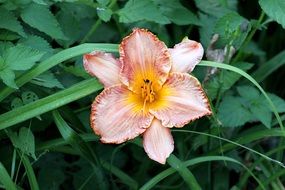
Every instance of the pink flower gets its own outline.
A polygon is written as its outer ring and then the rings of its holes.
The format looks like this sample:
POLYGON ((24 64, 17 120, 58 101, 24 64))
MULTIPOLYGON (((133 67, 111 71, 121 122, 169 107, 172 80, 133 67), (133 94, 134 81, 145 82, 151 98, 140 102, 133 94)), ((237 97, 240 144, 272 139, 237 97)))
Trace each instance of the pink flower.
POLYGON ((94 52, 84 55, 84 66, 87 72, 96 77, 103 83, 105 88, 96 98, 92 105, 91 112, 91 126, 95 133, 101 136, 101 141, 105 143, 114 143, 118 144, 134 138, 141 134, 143 135, 143 145, 145 150, 150 158, 160 163, 164 164, 167 158, 174 149, 174 142, 169 128, 176 127, 181 128, 186 124, 205 115, 210 115, 211 112, 208 100, 198 80, 187 73, 192 71, 202 58, 204 50, 201 44, 187 38, 173 48, 168 49, 165 44, 158 39, 155 35, 144 29, 134 29, 130 35, 124 38, 119 47, 120 59, 117 59, 108 53, 98 52, 94 52))

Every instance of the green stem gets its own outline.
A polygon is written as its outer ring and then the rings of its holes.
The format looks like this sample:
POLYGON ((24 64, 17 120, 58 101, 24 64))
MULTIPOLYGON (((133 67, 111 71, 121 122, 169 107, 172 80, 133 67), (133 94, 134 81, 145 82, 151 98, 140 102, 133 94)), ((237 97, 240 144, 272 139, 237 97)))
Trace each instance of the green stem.
POLYGON ((250 33, 247 37, 246 39, 240 48, 238 53, 235 57, 232 62, 235 63, 241 58, 243 52, 242 50, 246 47, 253 37, 257 30, 263 20, 265 15, 264 11, 262 11, 257 22, 254 26, 250 33))
MULTIPOLYGON (((99 17, 98 19, 94 24, 86 35, 80 43, 82 43, 80 44, 84 43, 89 40, 89 39, 92 35, 102 23, 102 21, 99 17)), ((113 1, 109 4, 108 8, 110 8, 110 9, 115 5, 117 0, 111 0, 113 1)))

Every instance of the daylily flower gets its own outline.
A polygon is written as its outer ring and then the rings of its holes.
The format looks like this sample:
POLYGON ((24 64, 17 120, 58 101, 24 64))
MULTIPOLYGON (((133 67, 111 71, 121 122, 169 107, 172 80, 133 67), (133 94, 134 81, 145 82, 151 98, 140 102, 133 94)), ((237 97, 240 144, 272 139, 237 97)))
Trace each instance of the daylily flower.
POLYGON ((211 112, 208 100, 198 80, 187 73, 192 71, 202 58, 204 51, 201 44, 187 38, 170 49, 152 33, 144 29, 134 29, 130 35, 124 38, 119 47, 120 58, 116 59, 112 54, 97 51, 84 55, 84 66, 87 72, 96 77, 102 82, 105 88, 96 98, 92 105, 91 112, 91 126, 95 133, 101 136, 102 143, 114 143, 119 144, 143 134, 143 145, 146 152, 150 158, 160 163, 164 164, 167 158, 174 149, 174 143, 170 128, 175 127, 181 128, 186 124, 205 115, 210 115, 211 112))

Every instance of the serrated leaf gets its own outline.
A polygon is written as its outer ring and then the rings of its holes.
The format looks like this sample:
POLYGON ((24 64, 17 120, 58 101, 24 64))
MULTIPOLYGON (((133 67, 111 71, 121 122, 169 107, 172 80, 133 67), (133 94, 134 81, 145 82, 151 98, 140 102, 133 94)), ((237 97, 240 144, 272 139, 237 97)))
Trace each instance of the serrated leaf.
POLYGON ((13 144, 13 146, 19 149, 24 153, 30 156, 36 160, 35 151, 35 141, 34 136, 32 132, 29 128, 21 127, 18 134, 14 132, 10 131, 9 130, 8 134, 13 144))
POLYGON ((255 88, 251 86, 241 86, 237 87, 237 90, 241 97, 242 97, 250 101, 254 101, 258 99, 260 96, 260 92, 255 88))
POLYGON ((255 117, 264 124, 267 128, 271 128, 271 126, 272 114, 269 108, 268 107, 263 105, 263 101, 260 105, 260 103, 255 104, 250 107, 250 110, 254 116, 255 117))
POLYGON ((53 88, 56 87, 61 89, 65 88, 63 86, 54 75, 54 74, 48 71, 49 72, 46 72, 40 75, 32 80, 31 83, 41 86, 49 88, 53 88))
POLYGON ((252 118, 251 114, 241 103, 238 97, 228 96, 224 98, 221 103, 218 110, 218 117, 221 122, 222 122, 223 126, 228 127, 236 127, 244 125, 247 122, 252 118))
POLYGON ((31 5, 24 9, 21 14, 21 17, 25 23, 26 22, 29 25, 37 29, 42 32, 46 33, 48 35, 52 38, 65 40, 66 38, 61 29, 58 22, 55 17, 50 11, 47 6, 36 4, 31 4, 31 5))
POLYGON ((226 14, 237 10, 237 0, 227 0, 223 1, 213 0, 202 0, 204 1, 199 0, 195 0, 195 3, 198 8, 203 12, 218 18, 226 14))
POLYGON ((57 14, 57 18, 62 28, 62 29, 66 36, 70 40, 57 40, 58 43, 65 47, 68 47, 74 43, 79 40, 81 31, 80 26, 80 24, 78 20, 72 12, 64 9, 57 14))
POLYGON ((100 19, 104 20, 102 21, 108 22, 111 18, 112 14, 112 10, 108 8, 104 7, 97 7, 97 13, 100 19))
POLYGON ((13 13, 7 10, 2 7, 0 7, 0 28, 2 28, 15 32, 24 37, 27 35, 25 34, 22 26, 13 13))
MULTIPOLYGON (((281 98, 274 94, 268 93, 268 95, 272 101, 274 105, 275 105, 278 112, 280 113, 285 112, 285 100, 281 98)), ((271 108, 268 104, 267 102, 268 109, 269 107, 271 111, 271 108)))
POLYGON ((158 7, 162 14, 166 16, 169 20, 178 25, 185 25, 192 24, 199 25, 199 21, 196 15, 195 15, 189 10, 183 6, 182 6, 180 2, 176 0, 153 0, 153 1, 158 7))
POLYGON ((30 47, 37 50, 44 52, 48 52, 52 50, 52 49, 49 43, 44 39, 41 37, 31 35, 24 39, 21 39, 19 42, 19 44, 30 47))
POLYGON ((263 11, 270 17, 280 24, 281 24, 284 29, 285 29, 285 1, 283 0, 259 0, 259 3, 263 11))
POLYGON ((148 0, 129 0, 122 9, 118 11, 119 17, 119 21, 124 23, 128 23, 145 20, 155 22, 161 24, 168 24, 171 22, 170 21, 167 17, 163 15, 153 2, 154 1, 148 0))
POLYGON ((5 70, 0 70, 0 78, 2 79, 3 83, 12 88, 18 89, 18 88, 14 80, 15 80, 15 74, 11 69, 7 68, 3 69, 5 70))
POLYGON ((2 56, 5 61, 5 63, 9 69, 14 70, 26 70, 32 67, 35 63, 36 62, 40 60, 44 53, 34 49, 30 48, 26 46, 20 45, 16 45, 18 46, 11 47, 4 52, 2 56))

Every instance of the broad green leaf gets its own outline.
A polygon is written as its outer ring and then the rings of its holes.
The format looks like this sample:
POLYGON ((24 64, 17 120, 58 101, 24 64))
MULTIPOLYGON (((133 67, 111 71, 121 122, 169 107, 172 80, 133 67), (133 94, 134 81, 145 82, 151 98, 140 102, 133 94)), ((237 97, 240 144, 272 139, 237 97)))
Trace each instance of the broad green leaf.
MULTIPOLYGON (((285 100, 281 98, 274 94, 268 93, 268 95, 272 101, 273 103, 276 107, 278 112, 280 113, 285 112, 285 100)), ((272 110, 269 105, 267 105, 270 110, 272 110)))
MULTIPOLYGON (((219 93, 223 93, 231 88, 241 77, 242 76, 238 74, 230 71, 223 71, 222 76, 221 75, 220 77, 221 73, 219 73, 215 76, 205 83, 205 88, 207 92, 211 99, 215 99, 218 93, 219 90, 221 92, 219 93), (220 81, 221 79, 221 83, 220 81)), ((236 63, 235 66, 245 71, 250 70, 248 69, 252 68, 253 64, 244 62, 238 62, 240 63, 236 63)))
POLYGON ((155 22, 161 24, 169 24, 170 20, 165 16, 164 16, 152 0, 129 0, 122 9, 118 11, 119 17, 119 21, 125 23, 129 23, 143 20, 155 22))
POLYGON ((30 156, 36 160, 35 151, 35 140, 34 136, 32 132, 29 128, 21 127, 18 134, 14 132, 10 131, 8 131, 8 135, 10 138, 13 144, 13 146, 21 150, 21 152, 25 153, 25 154, 30 156))
POLYGON ((223 47, 228 44, 232 44, 235 48, 239 48, 247 36, 251 28, 250 22, 235 12, 231 12, 233 13, 229 13, 218 19, 213 32, 219 34, 219 43, 221 43, 223 47))
POLYGON ((56 16, 65 35, 69 40, 57 40, 62 46, 67 47, 68 47, 74 43, 79 40, 81 31, 80 25, 79 21, 80 22, 74 13, 70 10, 62 9, 56 16))
POLYGON ((21 39, 19 42, 19 44, 30 47, 37 50, 44 52, 48 52, 52 51, 52 47, 51 46, 46 40, 39 36, 31 35, 24 39, 21 39))
POLYGON ((282 26, 285 30, 285 1, 283 0, 259 0, 259 3, 263 11, 269 16, 277 22, 282 25, 282 26))
MULTIPOLYGON (((116 44, 101 44, 97 43, 99 44, 83 44, 67 49, 63 50, 47 59, 40 64, 39 64, 28 72, 22 75, 17 79, 16 80, 16 85, 20 87, 34 78, 53 67, 54 66, 68 59, 96 50, 100 51, 113 52, 118 52, 118 45, 116 44)), ((7 97, 10 94, 15 91, 13 88, 6 87, 0 91, 0 101, 7 97)), ((0 42, 0 54, 3 48, 4 49, 0 42)), ((6 42, 4 46, 4 47, 8 46, 6 42)))
MULTIPOLYGON (((255 117, 263 123, 267 128, 271 128, 271 124, 272 116, 271 110, 266 106, 264 106, 263 102, 259 103, 259 101, 257 104, 253 104, 250 108, 250 110, 252 113, 254 117, 255 117)), ((262 98, 263 100, 265 99, 263 98, 262 98)))
POLYGON ((199 28, 200 40, 204 47, 208 47, 208 45, 209 45, 213 35, 214 34, 213 29, 214 31, 215 24, 217 20, 215 17, 212 17, 206 14, 199 12, 200 24, 201 26, 199 28))
POLYGON ((44 0, 34 0, 32 1, 38 4, 44 5, 48 5, 47 4, 44 0))
POLYGON ((5 41, 13 41, 19 39, 20 37, 19 35, 15 33, 5 29, 0 29, 0 40, 5 41))
POLYGON ((18 88, 14 80, 15 78, 15 73, 13 72, 14 71, 8 68, 3 69, 5 70, 0 70, 0 78, 2 79, 3 83, 7 85, 7 86, 12 88, 14 89, 18 89, 18 88))
POLYGON ((255 88, 251 86, 241 86, 237 87, 237 90, 240 95, 244 98, 250 101, 255 102, 253 101, 258 101, 258 99, 260 96, 260 92, 255 88))
POLYGON ((31 5, 24 9, 21 14, 21 19, 22 17, 23 21, 42 32, 46 33, 48 35, 52 38, 65 40, 66 38, 61 29, 58 22, 55 17, 49 10, 47 6, 36 4, 31 4, 31 5))
POLYGON ((99 18, 106 22, 108 22, 111 18, 112 14, 112 10, 106 7, 99 7, 95 10, 97 10, 97 15, 98 13, 99 18))
POLYGON ((15 32, 24 37, 27 35, 25 34, 22 26, 15 16, 12 12, 7 10, 2 7, 0 7, 0 28, 2 28, 15 32))
POLYGON ((202 0, 204 1, 199 0, 195 0, 196 6, 203 12, 218 18, 228 13, 230 13, 237 10, 237 0, 225 0, 221 1, 217 0, 202 0))
POLYGON ((180 4, 180 2, 176 0, 153 0, 153 1, 158 7, 162 14, 167 17, 170 21, 178 25, 187 25, 192 24, 199 25, 199 21, 196 15, 195 15, 189 10, 180 4))
POLYGON ((221 103, 218 110, 218 114, 217 114, 219 119, 225 127, 236 127, 244 125, 245 123, 249 121, 252 117, 251 113, 249 112, 247 108, 245 108, 237 97, 228 96, 224 98, 221 103))
POLYGON ((55 87, 63 89, 64 88, 62 84, 60 82, 55 76, 52 72, 48 71, 38 76, 31 81, 31 83, 41 86, 49 88, 53 88, 55 87))
POLYGON ((35 63, 36 62, 40 60, 43 55, 43 52, 41 52, 35 49, 33 49, 29 47, 21 45, 16 45, 18 46, 11 47, 4 52, 2 56, 5 61, 6 66, 12 70, 26 70, 32 67, 35 63))

